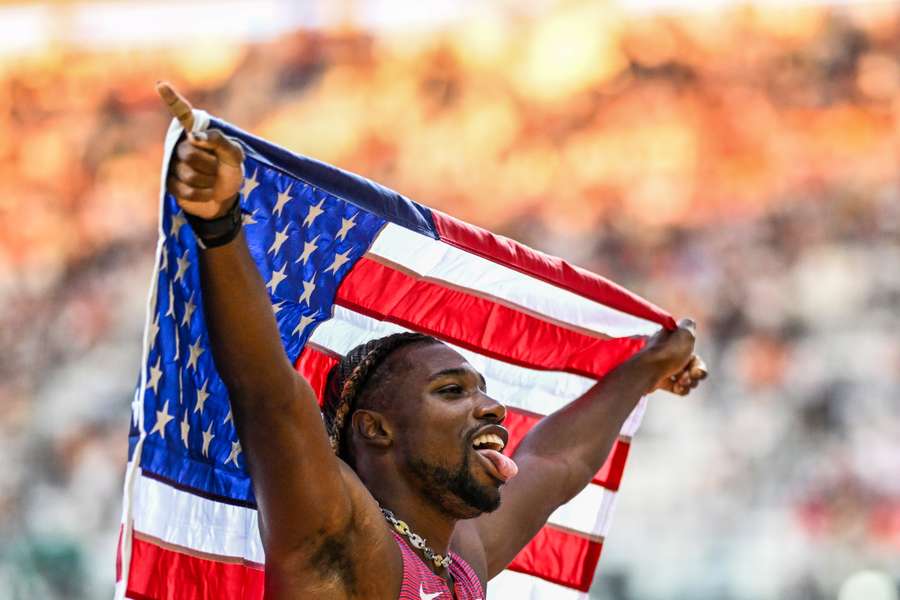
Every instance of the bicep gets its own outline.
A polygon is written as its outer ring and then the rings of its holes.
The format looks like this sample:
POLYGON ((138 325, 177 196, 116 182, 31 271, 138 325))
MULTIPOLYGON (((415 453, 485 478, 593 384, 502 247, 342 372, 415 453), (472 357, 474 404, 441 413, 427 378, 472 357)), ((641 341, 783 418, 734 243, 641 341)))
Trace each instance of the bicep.
POLYGON ((475 519, 477 530, 484 548, 487 565, 487 579, 492 578, 501 572, 543 527, 551 514, 566 500, 560 492, 563 483, 568 477, 568 465, 558 460, 528 453, 521 456, 517 454, 515 458, 520 472, 501 489, 501 506, 493 513, 486 513, 475 519))
POLYGON ((258 390, 256 398, 253 391, 239 392, 246 396, 232 403, 236 425, 252 480, 259 511, 261 535, 267 552, 289 550, 305 543, 314 536, 341 529, 352 519, 352 507, 347 487, 353 484, 343 471, 345 467, 332 452, 313 390, 305 379, 292 371, 281 389, 258 390))

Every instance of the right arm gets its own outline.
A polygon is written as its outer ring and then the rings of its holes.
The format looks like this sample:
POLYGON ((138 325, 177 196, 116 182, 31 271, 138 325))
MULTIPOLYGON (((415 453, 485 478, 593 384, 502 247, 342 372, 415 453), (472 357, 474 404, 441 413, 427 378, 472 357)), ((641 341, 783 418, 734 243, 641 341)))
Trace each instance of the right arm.
MULTIPOLYGON (((258 503, 260 528, 267 559, 267 586, 292 587, 278 584, 279 572, 316 562, 312 559, 326 540, 347 536, 353 521, 353 498, 364 488, 355 476, 332 452, 315 396, 310 384, 294 370, 283 349, 266 288, 247 247, 242 233, 225 245, 200 251, 200 268, 204 306, 215 365, 228 390, 235 423, 258 503)), ((186 213, 205 219, 213 219, 225 214, 234 202, 243 179, 241 147, 216 130, 190 135, 177 145, 166 186, 186 213)), ((192 119, 189 104, 165 83, 157 88, 171 110, 189 132, 192 119)))

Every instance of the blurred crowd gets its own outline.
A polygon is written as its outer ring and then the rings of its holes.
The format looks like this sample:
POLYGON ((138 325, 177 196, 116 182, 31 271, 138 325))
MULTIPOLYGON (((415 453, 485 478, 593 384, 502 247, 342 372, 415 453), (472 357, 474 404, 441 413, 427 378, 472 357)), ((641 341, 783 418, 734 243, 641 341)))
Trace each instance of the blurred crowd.
POLYGON ((835 598, 842 580, 859 569, 876 568, 900 578, 900 137, 900 9, 887 3, 854 8, 743 9, 687 16, 630 16, 600 2, 565 2, 537 16, 517 14, 513 4, 492 17, 422 32, 374 34, 350 23, 328 30, 303 30, 273 41, 222 47, 208 41, 171 48, 97 53, 60 46, 0 63, 0 457, 0 598, 95 598, 111 594, 130 401, 138 371, 141 328, 155 242, 162 142, 168 119, 153 91, 156 79, 170 79, 197 105, 263 137, 377 180, 417 200, 586 266, 700 324, 700 346, 714 376, 690 400, 656 397, 636 442, 593 595, 612 600, 835 598))

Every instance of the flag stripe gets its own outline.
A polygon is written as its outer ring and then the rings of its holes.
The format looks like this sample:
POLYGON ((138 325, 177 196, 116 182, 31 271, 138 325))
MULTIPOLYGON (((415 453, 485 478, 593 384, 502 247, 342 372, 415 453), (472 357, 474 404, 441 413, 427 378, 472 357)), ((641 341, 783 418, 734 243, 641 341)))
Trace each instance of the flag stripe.
POLYGON ((671 330, 677 328, 674 319, 666 312, 607 279, 560 259, 535 250, 508 238, 497 235, 436 210, 432 210, 432 219, 441 240, 462 249, 568 290, 587 298, 624 312, 655 322, 671 330))
POLYGON ((602 548, 602 542, 592 540, 552 527, 543 527, 523 551, 519 553, 507 569, 536 576, 554 583, 583 591, 589 590, 602 548))
POLYGON ((493 599, 538 600, 589 600, 588 594, 579 590, 567 587, 526 574, 509 570, 505 570, 489 581, 487 591, 487 597, 493 599))
POLYGON ((181 551, 163 546, 142 536, 136 530, 132 545, 131 562, 126 596, 135 600, 245 600, 249 598, 262 598, 264 589, 264 571, 260 568, 237 563, 229 563, 193 555, 186 549, 181 551))
POLYGON ((598 379, 643 347, 645 339, 632 337, 600 339, 537 318, 483 298, 416 278, 364 257, 357 262, 337 292, 336 303, 379 320, 385 320, 430 334, 453 343, 504 361, 535 369, 558 370, 598 379))
POLYGON ((369 255, 386 264, 393 263, 424 278, 467 290, 474 294, 494 298, 499 301, 537 314, 546 320, 557 320, 575 327, 616 337, 635 335, 651 335, 660 328, 658 324, 609 307, 557 286, 451 245, 389 222, 377 237, 369 250, 369 255))

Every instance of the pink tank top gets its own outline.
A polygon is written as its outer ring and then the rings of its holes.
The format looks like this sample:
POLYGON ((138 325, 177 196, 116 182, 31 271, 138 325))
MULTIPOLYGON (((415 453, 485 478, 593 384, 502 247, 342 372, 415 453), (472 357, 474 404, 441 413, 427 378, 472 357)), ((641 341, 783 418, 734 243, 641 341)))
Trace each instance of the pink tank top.
MULTIPOLYGON (((398 533, 391 531, 401 550, 403 561, 403 575, 400 593, 398 600, 450 600, 454 598, 444 580, 433 573, 412 549, 406 544, 398 533)), ((450 551, 452 560, 449 570, 454 582, 455 600, 484 600, 485 596, 478 578, 470 566, 461 557, 450 551)))

